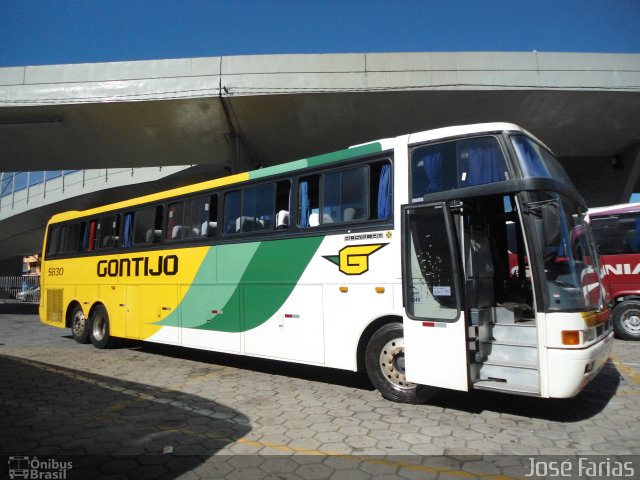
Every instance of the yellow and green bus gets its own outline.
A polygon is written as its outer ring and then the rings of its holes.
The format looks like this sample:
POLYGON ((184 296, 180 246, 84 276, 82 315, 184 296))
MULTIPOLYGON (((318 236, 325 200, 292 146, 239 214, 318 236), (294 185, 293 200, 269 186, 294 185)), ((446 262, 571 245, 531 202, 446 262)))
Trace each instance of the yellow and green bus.
POLYGON ((334 368, 366 371, 375 387, 390 401, 422 402, 440 387, 461 390, 484 389, 543 397, 574 397, 600 370, 611 348, 612 331, 584 201, 547 147, 522 128, 505 122, 443 128, 368 143, 337 152, 239 174, 86 210, 57 214, 49 221, 43 245, 40 316, 45 324, 71 329, 74 340, 106 349, 119 337, 334 368))

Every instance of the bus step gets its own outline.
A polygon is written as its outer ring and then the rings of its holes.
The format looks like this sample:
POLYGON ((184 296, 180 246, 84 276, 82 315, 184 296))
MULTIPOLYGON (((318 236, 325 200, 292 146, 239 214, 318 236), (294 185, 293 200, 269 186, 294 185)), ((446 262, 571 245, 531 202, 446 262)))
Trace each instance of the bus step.
POLYGON ((475 381, 473 385, 474 389, 507 392, 511 392, 524 395, 537 396, 541 395, 539 385, 519 385, 500 380, 486 379, 475 381))
POLYGON ((510 343, 482 342, 480 350, 485 358, 485 364, 492 363, 507 366, 523 367, 538 369, 538 349, 533 345, 527 345, 510 343))
POLYGON ((507 385, 527 386, 529 388, 539 389, 539 370, 530 366, 524 366, 513 363, 507 364, 502 364, 498 362, 493 363, 485 362, 484 364, 480 364, 477 377, 477 381, 497 381, 499 380, 507 385))
POLYGON ((500 343, 508 343, 522 345, 529 345, 533 346, 537 345, 537 330, 534 325, 526 325, 513 324, 509 325, 501 324, 489 324, 479 328, 480 337, 482 341, 487 342, 494 341, 500 343))

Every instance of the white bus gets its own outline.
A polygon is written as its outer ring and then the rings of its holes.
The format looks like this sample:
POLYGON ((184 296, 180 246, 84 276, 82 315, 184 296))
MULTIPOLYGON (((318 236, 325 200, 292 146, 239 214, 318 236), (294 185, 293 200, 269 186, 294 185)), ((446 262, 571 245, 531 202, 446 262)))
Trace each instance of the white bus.
POLYGON ((586 205, 551 152, 537 139, 514 124, 493 123, 445 128, 380 140, 340 151, 87 210, 58 214, 49 221, 43 252, 40 315, 44 323, 70 329, 76 341, 104 348, 121 337, 349 370, 365 370, 384 398, 404 402, 421 402, 439 388, 460 390, 485 389, 533 396, 566 398, 576 395, 601 369, 611 348, 612 331, 589 226, 585 221, 586 205))

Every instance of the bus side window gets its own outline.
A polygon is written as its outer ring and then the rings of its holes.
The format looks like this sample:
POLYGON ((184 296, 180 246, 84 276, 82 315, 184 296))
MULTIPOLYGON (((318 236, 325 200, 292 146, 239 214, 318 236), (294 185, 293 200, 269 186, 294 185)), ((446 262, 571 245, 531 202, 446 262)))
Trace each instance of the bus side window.
POLYGON ((392 183, 391 164, 387 161, 371 163, 370 170, 370 195, 369 204, 370 220, 378 219, 379 220, 390 218, 393 209, 392 202, 392 183))
POLYGON ((167 240, 181 240, 183 237, 183 230, 186 228, 184 224, 185 216, 184 214, 185 210, 185 202, 176 202, 168 205, 166 237, 167 240))
POLYGON ((48 240, 47 251, 47 255, 54 255, 58 252, 60 237, 60 227, 56 226, 50 228, 48 240))
POLYGON ((328 223, 347 222, 367 219, 369 215, 368 209, 369 203, 368 197, 369 177, 369 166, 362 166, 325 174, 323 184, 322 224, 327 223, 326 220, 331 219, 328 223))
POLYGON ((80 238, 81 230, 81 223, 75 223, 67 226, 66 229, 66 233, 64 238, 64 242, 62 246, 62 253, 74 253, 78 251, 81 244, 80 238))
POLYGON ((86 243, 83 239, 83 242, 86 246, 86 251, 91 251, 95 250, 96 246, 95 241, 96 243, 97 223, 96 219, 89 222, 89 228, 85 233, 87 234, 86 239, 86 243))
POLYGON ((224 197, 224 234, 232 234, 238 232, 240 228, 241 205, 242 195, 241 191, 235 190, 236 191, 227 192, 224 197))
POLYGON ((218 194, 211 195, 209 210, 208 227, 207 225, 205 229, 203 226, 202 235, 205 236, 212 237, 217 235, 218 227, 218 194))
POLYGON ((156 243, 160 241, 162 234, 162 206, 152 206, 136 211, 133 221, 133 245, 156 243))
POLYGON ((215 221, 210 220, 211 216, 211 209, 212 197, 208 196, 201 196, 185 202, 185 214, 184 216, 185 224, 182 230, 182 239, 191 239, 207 237, 210 227, 212 231, 211 235, 215 234, 215 221))
POLYGON ((96 246, 97 249, 115 248, 119 243, 119 214, 111 216, 100 218, 97 225, 96 246))
POLYGON ((276 214, 275 219, 275 228, 279 230, 289 229, 290 220, 290 206, 291 184, 289 181, 281 181, 276 184, 276 197, 275 210, 276 214))
POLYGON ((298 223, 299 227, 314 227, 320 224, 319 214, 320 182, 320 175, 311 175, 300 179, 299 184, 299 200, 298 223))
POLYGON ((133 244, 133 226, 134 212, 127 212, 124 216, 123 236, 122 243, 122 247, 131 247, 133 244))
POLYGON ((242 215, 240 221, 240 231, 245 232, 253 232, 274 229, 275 193, 275 183, 252 187, 242 191, 242 215))

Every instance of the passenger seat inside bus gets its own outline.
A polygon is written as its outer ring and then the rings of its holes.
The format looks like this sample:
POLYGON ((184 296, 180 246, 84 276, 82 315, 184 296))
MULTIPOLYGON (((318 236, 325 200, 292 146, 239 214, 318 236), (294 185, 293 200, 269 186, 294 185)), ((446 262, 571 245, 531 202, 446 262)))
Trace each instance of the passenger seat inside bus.
MULTIPOLYGON (((309 217, 309 226, 312 227, 319 226, 320 224, 320 218, 318 213, 311 213, 309 217)), ((325 224, 329 223, 333 223, 333 219, 330 215, 325 213, 322 217, 322 223, 325 224)))
POLYGON ((277 213, 276 218, 276 229, 287 229, 289 226, 289 212, 285 210, 281 210, 277 213))
POLYGON ((162 230, 158 230, 150 229, 146 231, 145 236, 145 242, 148 243, 154 243, 159 241, 162 235, 162 230))
POLYGON ((216 234, 217 228, 217 222, 213 221, 206 221, 202 223, 201 230, 201 236, 203 237, 212 236, 216 234))

